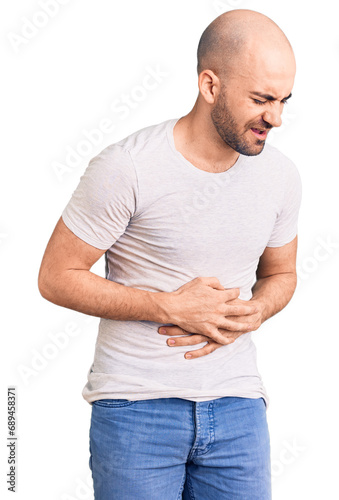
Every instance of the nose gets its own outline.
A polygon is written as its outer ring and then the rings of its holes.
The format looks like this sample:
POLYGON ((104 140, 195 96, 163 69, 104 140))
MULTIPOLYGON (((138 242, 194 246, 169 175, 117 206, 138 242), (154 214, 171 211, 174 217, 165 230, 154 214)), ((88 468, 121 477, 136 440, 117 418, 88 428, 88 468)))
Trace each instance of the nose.
POLYGON ((281 114, 282 114, 282 110, 281 106, 277 103, 277 106, 273 105, 272 105, 270 109, 265 110, 265 112, 263 116, 263 120, 268 123, 273 127, 280 127, 282 123, 281 114))

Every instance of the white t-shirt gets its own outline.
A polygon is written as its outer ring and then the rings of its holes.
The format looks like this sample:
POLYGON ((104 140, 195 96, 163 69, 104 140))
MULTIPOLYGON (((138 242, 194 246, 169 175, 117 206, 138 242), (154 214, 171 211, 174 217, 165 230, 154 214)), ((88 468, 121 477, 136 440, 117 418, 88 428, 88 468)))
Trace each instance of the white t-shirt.
MULTIPOLYGON (((234 166, 222 173, 210 173, 197 168, 175 149, 173 129, 177 119, 171 119, 159 124, 145 128, 104 149, 100 154, 91 160, 77 188, 62 214, 63 221, 75 235, 96 248, 106 250, 106 278, 120 284, 145 290, 171 292, 194 278, 215 276, 225 288, 239 287, 242 300, 249 300, 259 259, 266 247, 280 247, 292 241, 297 233, 297 221, 301 195, 300 177, 294 164, 274 147, 267 145, 259 156, 240 156, 234 166)), ((241 335, 234 343, 222 347, 210 354, 194 360, 184 359, 187 347, 167 347, 167 337, 158 334, 157 329, 162 324, 146 321, 121 321, 101 319, 96 345, 94 360, 88 372, 88 381, 83 390, 83 396, 89 403, 104 398, 136 400, 177 397, 194 401, 203 401, 228 396, 256 398, 263 397, 267 406, 269 401, 256 365, 256 349, 249 333, 241 335)), ((203 343, 189 349, 202 348, 203 343)))

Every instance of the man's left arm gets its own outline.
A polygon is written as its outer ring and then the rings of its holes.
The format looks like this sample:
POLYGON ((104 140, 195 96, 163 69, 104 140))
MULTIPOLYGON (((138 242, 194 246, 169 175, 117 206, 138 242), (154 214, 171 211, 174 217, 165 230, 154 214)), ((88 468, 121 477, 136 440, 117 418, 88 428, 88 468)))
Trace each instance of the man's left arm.
POLYGON ((252 297, 251 301, 256 304, 260 312, 260 325, 268 319, 283 309, 291 299, 294 293, 297 282, 296 265, 297 243, 297 235, 291 242, 281 247, 267 247, 261 257, 257 269, 257 280, 252 289, 252 297))
MULTIPOLYGON (((295 290, 297 281, 296 268, 297 240, 297 236, 289 243, 280 247, 266 247, 266 248, 259 260, 256 276, 257 280, 252 289, 252 297, 250 301, 256 306, 256 312, 246 316, 233 316, 232 320, 237 323, 242 324, 250 324, 252 332, 257 330, 261 325, 265 321, 283 309, 291 299, 295 290)), ((192 334, 187 336, 170 338, 166 342, 171 347, 182 346, 192 346, 204 342, 208 343, 200 349, 190 351, 185 354, 186 359, 194 359, 208 354, 223 346, 205 336, 192 334)), ((248 329, 243 331, 235 327, 233 331, 219 329, 228 338, 228 343, 232 343, 240 336, 245 333, 248 333, 248 329)), ((165 329, 166 333, 158 332, 168 336, 177 335, 181 335, 188 333, 175 326, 171 327, 166 326, 160 329, 165 329)), ((247 301, 239 299, 233 299, 232 304, 242 304, 247 301)))

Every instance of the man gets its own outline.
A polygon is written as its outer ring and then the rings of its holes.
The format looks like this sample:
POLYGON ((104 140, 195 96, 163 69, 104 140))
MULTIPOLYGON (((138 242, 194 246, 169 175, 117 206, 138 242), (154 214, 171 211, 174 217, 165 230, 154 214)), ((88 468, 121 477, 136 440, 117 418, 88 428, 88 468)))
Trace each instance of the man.
POLYGON ((220 16, 209 25, 201 37, 198 50, 199 95, 192 111, 185 116, 143 129, 106 148, 92 160, 56 226, 46 249, 39 276, 39 289, 45 298, 59 305, 101 318, 94 360, 82 395, 92 406, 90 437, 90 459, 96 500, 142 500, 211 499, 266 500, 270 498, 270 448, 266 417, 267 396, 256 366, 256 354, 251 335, 262 323, 285 307, 294 293, 296 282, 297 219, 300 200, 300 178, 293 163, 265 141, 271 127, 280 127, 282 108, 291 95, 295 73, 295 60, 291 46, 280 28, 266 16, 249 10, 234 10, 220 16), (105 253, 106 280, 90 272, 91 266, 105 253))

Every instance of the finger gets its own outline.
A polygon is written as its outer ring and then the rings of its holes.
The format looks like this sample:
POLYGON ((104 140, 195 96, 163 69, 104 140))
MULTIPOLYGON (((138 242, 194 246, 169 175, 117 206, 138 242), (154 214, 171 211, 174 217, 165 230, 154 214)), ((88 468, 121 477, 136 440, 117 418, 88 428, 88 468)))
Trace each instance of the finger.
POLYGON ((167 344, 172 347, 175 346, 184 346, 195 345, 199 344, 203 342, 207 342, 209 341, 208 337, 201 335, 196 334, 198 335, 192 335, 180 337, 171 338, 167 340, 167 344))
MULTIPOLYGON (((231 320, 227 318, 225 318, 218 326, 219 330, 224 329, 233 332, 241 332, 246 333, 252 331, 254 327, 254 323, 250 323, 245 321, 243 322, 231 320)), ((218 339, 214 337, 214 340, 218 341, 218 339)))
POLYGON ((253 324, 256 322, 257 318, 256 314, 252 314, 254 315, 248 315, 244 316, 238 315, 240 316, 226 316, 226 321, 234 322, 239 323, 253 324))
POLYGON ((225 289, 223 293, 225 302, 231 301, 232 300, 237 299, 240 293, 240 289, 238 288, 234 288, 230 289, 225 289))
MULTIPOLYGON (((221 333, 225 330, 221 327, 217 328, 213 326, 206 334, 210 342, 215 342, 221 345, 225 345, 229 344, 232 339, 232 334, 235 332, 229 331, 229 335, 225 335, 224 333, 221 333)), ((240 334, 241 334, 245 332, 241 332, 240 334)))
POLYGON ((224 315, 227 316, 246 316, 255 314, 259 311, 258 310, 256 306, 251 304, 237 305, 233 305, 225 304, 224 315))
POLYGON ((199 349, 185 353, 185 359, 189 360, 194 359, 210 354, 220 347, 224 347, 223 346, 215 342, 209 342, 207 345, 200 349, 199 349))
POLYGON ((197 277, 199 278, 195 278, 200 281, 201 284, 209 286, 215 289, 221 290, 225 290, 218 279, 219 278, 213 277, 197 277))
POLYGON ((235 340, 242 335, 243 335, 243 332, 233 332, 228 330, 220 329, 219 330, 221 334, 222 332, 223 337, 231 341, 232 339, 233 341, 235 340))
POLYGON ((240 299, 241 298, 236 298, 229 301, 230 306, 231 305, 240 305, 247 304, 251 301, 240 299))
POLYGON ((171 336, 178 335, 190 334, 190 332, 187 332, 178 326, 162 326, 158 328, 158 332, 159 334, 171 336))

